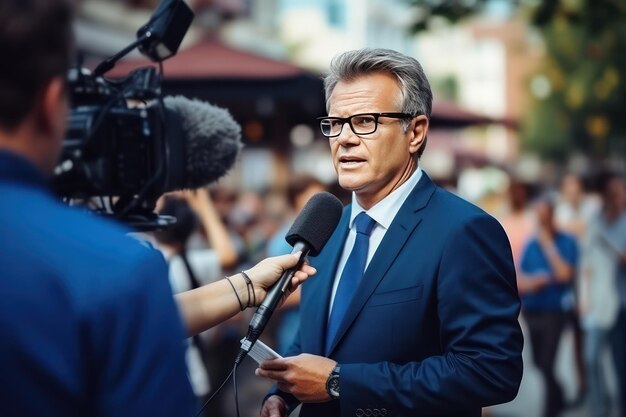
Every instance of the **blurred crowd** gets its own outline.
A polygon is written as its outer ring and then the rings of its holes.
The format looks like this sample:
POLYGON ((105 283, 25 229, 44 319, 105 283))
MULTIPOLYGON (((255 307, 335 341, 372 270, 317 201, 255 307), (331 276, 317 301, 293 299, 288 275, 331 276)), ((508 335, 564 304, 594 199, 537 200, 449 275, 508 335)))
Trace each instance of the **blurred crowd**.
POLYGON ((626 187, 624 179, 618 175, 604 174, 588 184, 579 176, 568 174, 563 177, 559 185, 552 190, 541 189, 521 182, 512 181, 509 188, 507 213, 501 216, 501 222, 510 239, 518 278, 518 287, 522 302, 522 321, 526 327, 532 358, 544 381, 543 417, 559 416, 567 409, 584 408, 583 415, 599 417, 624 414, 624 388, 626 372, 624 365, 624 350, 626 346, 626 187), (556 374, 555 364, 563 333, 569 327, 573 334, 573 367, 577 386, 577 396, 568 399, 556 374), (607 387, 609 369, 614 372, 618 387, 616 395, 611 396, 607 387), (608 369, 602 364, 608 350, 613 365, 608 369))
MULTIPOLYGON (((626 343, 626 183, 623 177, 608 173, 592 179, 567 173, 554 187, 544 187, 510 178, 507 192, 497 205, 490 204, 489 211, 499 219, 510 240, 518 277, 518 287, 523 307, 520 319, 526 333, 526 348, 531 350, 532 364, 540 373, 544 382, 543 417, 556 417, 568 409, 584 409, 583 414, 595 417, 625 414, 624 397, 626 369, 624 363, 626 343), (570 363, 576 378, 577 394, 569 399, 555 373, 556 355, 563 340, 573 343, 574 360, 570 363), (618 382, 617 392, 606 387, 610 378, 618 382), (612 367, 602 366, 608 351, 611 358, 612 367), (574 338, 562 340, 563 333, 569 329, 574 338)), ((219 186, 193 191, 170 194, 160 201, 158 211, 179 218, 174 227, 154 234, 154 241, 169 261, 171 284, 174 292, 184 291, 213 281, 245 269, 265 257, 288 253, 291 249, 284 238, 292 221, 314 193, 329 189, 347 204, 350 197, 310 176, 293 176, 285 190, 264 192, 238 191, 219 186)), ((187 360, 190 378, 199 402, 203 403, 221 384, 230 372, 239 346, 239 341, 245 334, 251 313, 241 313, 230 321, 188 341, 187 360)), ((292 342, 298 325, 298 293, 293 293, 270 323, 261 339, 280 353, 292 342)), ((270 383, 254 376, 255 364, 247 358, 236 374, 240 405, 245 415, 256 415, 270 383)), ((228 417, 235 414, 233 388, 229 385, 205 409, 205 415, 228 417)))

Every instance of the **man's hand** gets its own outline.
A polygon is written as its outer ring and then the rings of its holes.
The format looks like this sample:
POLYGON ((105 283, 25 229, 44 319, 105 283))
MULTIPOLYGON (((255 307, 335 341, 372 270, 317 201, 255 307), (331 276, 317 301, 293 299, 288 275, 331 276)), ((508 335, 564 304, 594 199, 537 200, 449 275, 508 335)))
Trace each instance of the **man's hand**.
POLYGON ((277 395, 273 395, 268 398, 264 403, 260 413, 261 417, 287 417, 287 407, 284 399, 277 395))
POLYGON ((326 382, 330 373, 336 365, 335 361, 324 357, 307 354, 301 354, 297 356, 271 360, 261 362, 260 367, 255 371, 256 375, 266 377, 275 380, 280 390, 292 394, 301 402, 323 402, 331 399, 326 390, 326 382))
POLYGON ((519 273, 518 278, 518 289, 521 294, 530 294, 535 293, 541 290, 548 285, 551 281, 549 276, 543 274, 539 275, 528 276, 522 273, 519 273))
POLYGON ((551 282, 550 277, 544 275, 540 275, 530 280, 529 282, 531 290, 530 291, 531 293, 535 293, 540 291, 546 287, 551 282))

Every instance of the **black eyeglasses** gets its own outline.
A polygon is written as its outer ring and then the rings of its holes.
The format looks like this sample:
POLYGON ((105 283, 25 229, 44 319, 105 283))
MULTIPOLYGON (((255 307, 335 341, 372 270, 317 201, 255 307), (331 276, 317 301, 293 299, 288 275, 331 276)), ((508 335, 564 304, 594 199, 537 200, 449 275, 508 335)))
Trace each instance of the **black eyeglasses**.
POLYGON ((344 124, 348 123, 352 131, 357 135, 366 135, 374 133, 377 129, 379 117, 386 117, 400 119, 410 119, 416 116, 414 114, 391 112, 389 113, 365 113, 353 115, 345 118, 337 117, 320 117, 316 118, 320 121, 320 127, 323 135, 330 138, 339 136, 341 134, 344 124))

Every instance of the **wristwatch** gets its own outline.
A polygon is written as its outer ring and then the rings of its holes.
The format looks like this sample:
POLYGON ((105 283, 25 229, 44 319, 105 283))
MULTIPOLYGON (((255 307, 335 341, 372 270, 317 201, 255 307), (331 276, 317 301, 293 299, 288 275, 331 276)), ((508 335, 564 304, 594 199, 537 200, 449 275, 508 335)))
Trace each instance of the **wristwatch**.
POLYGON ((340 393, 339 383, 340 367, 338 363, 331 372, 328 377, 326 384, 326 390, 329 395, 331 399, 335 400, 339 399, 340 393))

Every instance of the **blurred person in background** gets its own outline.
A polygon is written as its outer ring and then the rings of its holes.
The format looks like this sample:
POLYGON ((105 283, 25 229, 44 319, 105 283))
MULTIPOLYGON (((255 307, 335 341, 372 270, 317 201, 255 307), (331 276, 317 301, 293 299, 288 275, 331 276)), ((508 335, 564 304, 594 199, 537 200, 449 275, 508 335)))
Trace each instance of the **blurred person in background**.
MULTIPOLYGON (((583 325, 586 334, 585 341, 585 363, 587 367, 589 387, 588 388, 592 417, 605 417, 610 415, 611 401, 607 387, 607 379, 602 362, 602 355, 611 343, 611 331, 615 328, 619 333, 618 317, 620 313, 620 291, 626 288, 618 288, 618 277, 623 266, 624 256, 626 252, 626 192, 623 180, 615 176, 608 176, 602 191, 602 203, 601 210, 588 225, 582 245, 580 296, 583 325)), ((623 381, 624 344, 618 342, 613 353, 619 382, 623 381)))
MULTIPOLYGON (((297 258, 288 255, 263 261, 248 271, 251 284, 240 274, 198 289, 179 294, 175 301, 168 282, 168 269, 160 252, 126 235, 130 231, 122 226, 63 204, 52 194, 48 182, 61 151, 69 108, 66 78, 73 52, 73 3, 62 0, 3 0, 0 4, 0 68, 0 250, 0 292, 2 299, 0 308, 0 415, 28 417, 43 416, 194 416, 198 407, 185 371, 183 340, 186 334, 196 334, 236 314, 243 307, 254 304, 247 296, 252 285, 258 304, 285 268, 296 266, 297 258)), ((315 271, 305 265, 296 275, 295 285, 315 271)))
MULTIPOLYGON (((506 202, 503 206, 503 211, 504 215, 500 218, 500 222, 506 233, 511 246, 512 254, 517 276, 520 276, 521 258, 523 249, 533 232, 535 223, 532 211, 529 205, 529 201, 530 185, 516 178, 511 177, 506 193, 506 202)), ((489 416, 492 412, 488 409, 483 409, 483 417, 489 416)), ((523 317, 519 317, 524 332, 523 321, 523 317)))
POLYGON ((616 218, 614 227, 617 231, 612 234, 616 238, 615 243, 615 247, 620 258, 620 262, 618 266, 617 283, 620 305, 618 316, 611 335, 613 356, 616 366, 616 371, 618 379, 618 394, 621 414, 620 417, 626 417, 626 181, 623 176, 613 176, 607 181, 606 192, 610 195, 606 198, 613 201, 616 206, 616 211, 620 211, 621 214, 616 218))
MULTIPOLYGON (((174 294, 194 289, 220 279, 224 265, 228 266, 236 261, 236 252, 227 231, 211 201, 206 187, 196 190, 171 193, 161 199, 158 210, 161 215, 168 215, 176 218, 176 222, 165 229, 154 233, 159 248, 163 253, 169 265, 169 278, 174 294), (211 249, 188 249, 188 243, 190 238, 200 224, 210 244, 211 249)), ((209 395, 210 383, 209 375, 212 359, 207 348, 207 339, 212 335, 210 331, 195 335, 188 339, 186 359, 189 376, 195 394, 202 405, 209 395)), ((218 412, 213 408, 221 403, 216 401, 209 407, 205 408, 204 415, 208 416, 218 412)))
POLYGON ((536 223, 535 233, 527 243, 522 252, 518 285, 522 300, 522 313, 529 330, 534 362, 542 374, 545 384, 545 393, 543 417, 557 417, 566 406, 563 391, 555 375, 555 360, 562 333, 573 305, 572 282, 575 275, 578 259, 578 246, 574 237, 557 229, 554 217, 554 203, 550 197, 544 196, 534 203, 536 223))
MULTIPOLYGON (((246 258, 246 250, 245 243, 241 235, 237 231, 232 221, 231 215, 237 202, 238 196, 238 191, 223 186, 219 184, 215 184, 210 187, 209 192, 209 197, 220 218, 221 222, 226 227, 230 242, 234 245, 236 253, 236 258, 233 264, 228 265, 222 264, 226 274, 238 270, 242 260, 246 258)), ((208 241, 206 235, 199 238, 195 233, 190 243, 190 247, 197 248, 208 248, 208 241)))
POLYGON ((161 214, 168 214, 178 219, 173 227, 154 233, 155 237, 162 247, 166 258, 173 262, 177 271, 185 270, 183 255, 189 255, 193 258, 188 259, 193 267, 201 268, 202 276, 212 280, 221 275, 224 270, 231 270, 237 263, 237 252, 228 230, 216 209, 206 188, 201 188, 196 190, 191 190, 169 193, 162 197, 157 205, 157 211, 161 214), (197 231, 205 240, 204 244, 190 247, 189 240, 197 231), (169 212, 181 212, 181 220, 169 212), (198 255, 197 262, 194 255, 198 255))
MULTIPOLYGON (((295 175, 290 181, 287 188, 287 196, 288 204, 291 209, 291 213, 290 217, 271 239, 268 244, 267 251, 267 256, 273 256, 280 255, 291 252, 292 248, 285 238, 295 218, 313 195, 326 189, 325 185, 315 177, 308 175, 295 175)), ((279 311, 278 323, 276 334, 277 350, 279 354, 284 354, 295 338, 299 324, 299 314, 300 290, 295 290, 284 303, 279 311)))
MULTIPOLYGON (((245 314, 239 314, 201 334, 208 353, 205 357, 210 367, 209 375, 212 389, 217 389, 224 379, 232 369, 231 362, 238 352, 240 335, 244 330, 245 314)), ((239 195, 238 191, 219 182, 208 187, 208 203, 214 210, 219 222, 223 226, 226 233, 225 241, 230 243, 234 249, 234 258, 231 263, 231 255, 220 256, 221 273, 225 275, 231 275, 251 265, 241 261, 247 258, 245 242, 232 224, 230 215, 233 211, 239 195)), ((218 255, 210 242, 211 238, 207 234, 207 227, 200 227, 194 231, 187 242, 187 246, 190 251, 210 251, 218 255)), ((220 415, 226 406, 221 395, 213 400, 206 408, 208 414, 220 415)), ((224 254, 230 254, 230 250, 220 251, 224 254)))
POLYGON ((555 220, 559 229, 580 239, 584 236, 588 224, 597 214, 600 208, 600 203, 597 198, 588 194, 580 177, 573 173, 568 173, 562 178, 559 189, 559 194, 555 209, 555 220))
POLYGON ((522 251, 533 232, 535 223, 528 203, 529 197, 529 186, 523 182, 515 179, 511 179, 507 192, 508 200, 508 212, 500 221, 510 241, 513 258, 517 271, 519 271, 521 260, 522 251))
MULTIPOLYGON (((574 173, 567 173, 561 180, 558 197, 555 209, 555 221, 559 229, 575 237, 580 247, 581 241, 590 222, 596 215, 599 209, 599 203, 597 199, 587 194, 582 179, 574 173)), ((578 303, 579 285, 578 274, 573 279, 575 307, 572 311, 569 322, 573 330, 574 340, 574 356, 578 381, 578 391, 576 397, 570 406, 575 407, 583 404, 587 390, 585 366, 583 355, 583 333, 580 320, 578 303)))
POLYGON ((269 237, 265 231, 265 211, 263 195, 255 191, 244 191, 238 194, 236 202, 228 215, 228 221, 233 230, 241 237, 244 246, 243 257, 239 259, 239 269, 246 267, 253 264, 263 257, 269 237))
POLYGON ((198 221, 186 243, 186 247, 188 251, 203 250, 209 250, 220 269, 220 273, 224 271, 231 272, 237 270, 239 256, 234 235, 228 228, 216 202, 213 198, 213 189, 218 187, 211 186, 210 188, 203 187, 196 190, 187 190, 167 193, 157 204, 157 210, 159 210, 159 204, 169 198, 183 200, 193 212, 198 221))

